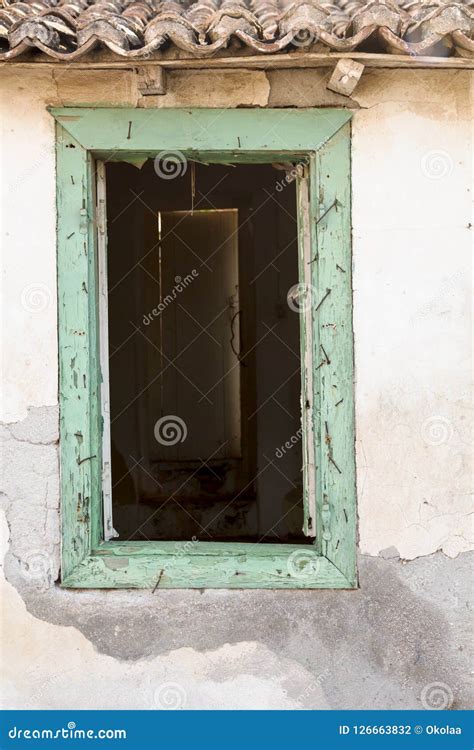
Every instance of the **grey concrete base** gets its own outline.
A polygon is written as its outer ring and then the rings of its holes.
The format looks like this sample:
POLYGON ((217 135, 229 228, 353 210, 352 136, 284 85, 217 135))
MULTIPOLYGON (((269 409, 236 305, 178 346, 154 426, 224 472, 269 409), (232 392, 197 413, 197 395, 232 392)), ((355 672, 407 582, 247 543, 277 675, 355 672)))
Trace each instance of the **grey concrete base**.
MULTIPOLYGON (((277 669, 289 699, 302 708, 385 709, 414 709, 423 707, 421 697, 425 687, 438 683, 446 685, 452 693, 451 709, 471 707, 468 677, 469 652, 470 648, 468 586, 460 582, 469 580, 472 570, 468 554, 453 561, 436 555, 404 565, 398 560, 360 558, 361 589, 355 592, 251 591, 146 591, 82 592, 62 590, 56 587, 40 592, 30 587, 21 591, 29 610, 37 617, 62 625, 72 625, 80 630, 99 651, 121 660, 141 660, 185 648, 201 652, 214 652, 226 644, 255 644, 252 662, 233 658, 215 665, 214 679, 225 680, 246 671, 264 677, 269 661, 277 669)), ((270 683, 275 675, 266 674, 270 683)))

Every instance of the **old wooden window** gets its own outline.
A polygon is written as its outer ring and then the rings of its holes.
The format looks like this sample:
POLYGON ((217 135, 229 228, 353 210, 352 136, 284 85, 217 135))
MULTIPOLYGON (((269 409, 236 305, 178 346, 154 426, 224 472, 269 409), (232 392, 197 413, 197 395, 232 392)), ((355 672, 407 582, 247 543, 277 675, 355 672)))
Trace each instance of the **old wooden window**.
MULTIPOLYGON (((53 109, 57 124, 58 228, 62 513, 62 585, 73 587, 347 588, 356 586, 355 548, 356 526, 354 451, 350 201, 350 114, 343 110, 136 110, 53 109), (262 401, 255 379, 273 370, 265 355, 255 364, 257 344, 252 306, 265 305, 266 284, 248 292, 256 276, 255 259, 273 230, 268 221, 259 244, 242 239, 256 185, 270 185, 267 197, 292 217, 279 193, 296 191, 297 229, 283 278, 287 285, 269 295, 278 317, 292 307, 298 311, 288 325, 288 335, 300 336, 300 355, 288 380, 297 372, 299 404, 282 405, 294 428, 282 443, 282 453, 298 444, 301 467, 301 504, 295 503, 299 529, 285 522, 271 542, 253 518, 261 444, 251 433, 271 430, 272 421, 253 423, 262 401), (166 191, 145 193, 150 167, 188 170, 184 199, 175 184, 166 191), (237 497, 243 502, 226 524, 207 525, 202 509, 215 502, 235 511, 237 497), (229 176, 229 189, 201 202, 197 188, 212 174, 229 176), (169 429, 185 431, 190 440, 150 439, 169 429), (179 499, 184 515, 161 512, 170 497, 179 499), (137 208, 133 220, 121 221, 121 207, 132 200, 137 208), (140 403, 119 427, 123 411, 140 396, 140 403), (127 333, 148 345, 127 349, 127 333), (205 285, 199 268, 212 272, 215 283, 205 285), (211 527, 210 541, 191 532, 211 527), (162 521, 152 522, 154 508, 159 507, 162 521), (114 299, 111 290, 119 283, 121 291, 114 299), (246 260, 242 247, 253 250, 246 260)), ((276 513, 282 501, 279 484, 274 482, 258 512, 276 513)), ((281 342, 290 351, 291 339, 281 342)))

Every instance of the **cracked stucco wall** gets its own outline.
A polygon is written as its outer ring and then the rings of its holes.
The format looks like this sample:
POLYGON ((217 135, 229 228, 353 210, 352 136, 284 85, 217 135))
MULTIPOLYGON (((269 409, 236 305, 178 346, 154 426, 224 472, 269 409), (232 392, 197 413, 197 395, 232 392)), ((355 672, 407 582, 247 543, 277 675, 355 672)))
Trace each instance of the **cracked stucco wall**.
POLYGON ((441 682, 453 708, 469 705, 467 666, 470 578, 470 463, 467 406, 471 376, 469 304, 470 261, 471 102, 468 72, 366 70, 351 101, 325 89, 330 70, 171 73, 168 77, 168 93, 162 97, 140 98, 133 72, 29 71, 3 68, 0 86, 2 121, 2 240, 5 250, 3 283, 2 440, 5 573, 2 621, 6 639, 1 663, 9 670, 4 704, 36 708, 97 707, 163 708, 168 701, 189 707, 328 708, 417 708, 428 686, 441 682), (71 592, 54 586, 59 564, 59 520, 55 226, 54 127, 46 105, 98 104, 129 106, 349 106, 353 111, 353 240, 357 455, 361 590, 354 592, 71 592))

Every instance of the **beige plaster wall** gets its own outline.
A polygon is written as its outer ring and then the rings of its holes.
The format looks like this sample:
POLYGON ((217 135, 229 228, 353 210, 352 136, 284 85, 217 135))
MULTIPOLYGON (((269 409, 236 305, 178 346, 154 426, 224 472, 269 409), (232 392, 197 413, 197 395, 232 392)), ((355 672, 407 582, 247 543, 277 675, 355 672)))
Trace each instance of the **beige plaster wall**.
POLYGON ((8 523, 3 526, 5 548, 10 543, 9 579, 16 584, 3 583, 2 627, 5 639, 1 658, 5 673, 4 702, 7 707, 56 708, 235 708, 420 707, 420 695, 429 683, 446 682, 450 703, 466 704, 463 665, 458 664, 466 631, 464 616, 469 574, 462 552, 470 547, 468 404, 471 374, 470 285, 471 281, 470 194, 472 173, 470 77, 466 72, 366 70, 352 100, 326 91, 329 70, 172 73, 168 77, 168 93, 161 97, 140 97, 135 73, 29 70, 3 66, 0 82, 2 198, 0 208, 3 260, 2 301, 3 324, 2 403, 6 449, 3 488, 8 523), (21 575, 30 554, 48 548, 53 572, 58 566, 57 360, 54 129, 47 105, 92 104, 127 106, 349 106, 353 111, 353 244, 357 454, 360 550, 364 555, 412 559, 441 550, 456 561, 433 555, 401 567, 400 561, 372 560, 361 567, 361 592, 158 592, 94 592, 36 591, 38 581, 21 575), (353 650, 354 622, 358 625, 358 649, 353 650))
POLYGON ((353 244, 358 483, 361 551, 374 555, 394 545, 402 557, 411 558, 441 549, 451 557, 469 548, 469 439, 467 415, 471 372, 469 287, 471 278, 470 193, 472 171, 470 74, 462 71, 366 70, 352 101, 326 90, 327 70, 227 72, 183 71, 168 73, 168 94, 160 97, 140 97, 135 73, 129 71, 19 70, 13 66, 3 69, 0 84, 2 107, 2 225, 4 260, 3 305, 4 320, 3 393, 2 406, 5 422, 23 420, 29 407, 57 404, 54 127, 46 105, 97 104, 124 106, 351 106, 353 110, 353 244))

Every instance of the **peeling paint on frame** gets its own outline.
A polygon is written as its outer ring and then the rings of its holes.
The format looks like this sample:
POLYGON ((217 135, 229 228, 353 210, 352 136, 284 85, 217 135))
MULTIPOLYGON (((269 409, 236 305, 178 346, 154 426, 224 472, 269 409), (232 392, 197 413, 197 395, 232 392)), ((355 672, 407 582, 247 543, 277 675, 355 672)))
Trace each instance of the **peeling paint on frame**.
MULTIPOLYGON (((58 290, 59 300, 61 484, 62 544, 62 586, 90 588, 270 588, 352 588, 356 586, 356 497, 355 488, 350 203, 350 112, 337 109, 287 111, 275 110, 182 110, 72 109, 51 110, 57 121, 58 290), (256 545, 240 543, 202 543, 180 555, 180 542, 103 542, 101 486, 101 432, 96 229, 93 173, 95 156, 103 157, 112 151, 119 160, 138 154, 152 156, 165 148, 210 162, 261 163, 305 159, 309 160, 309 177, 298 184, 309 192, 309 228, 311 240, 310 283, 314 298, 307 322, 311 327, 312 357, 312 423, 316 477, 316 536, 312 550, 306 545, 256 545), (296 575, 288 561, 292 554, 313 552, 306 576, 296 575), (215 133, 210 126, 218 118, 219 129, 215 133), (147 128, 139 124, 145 115, 147 128)), ((307 339, 303 339, 302 354, 304 362, 307 339)), ((309 262, 303 253, 300 266, 309 262)))

